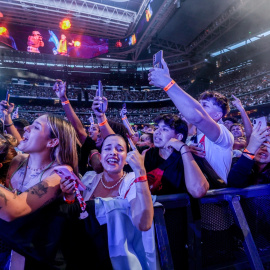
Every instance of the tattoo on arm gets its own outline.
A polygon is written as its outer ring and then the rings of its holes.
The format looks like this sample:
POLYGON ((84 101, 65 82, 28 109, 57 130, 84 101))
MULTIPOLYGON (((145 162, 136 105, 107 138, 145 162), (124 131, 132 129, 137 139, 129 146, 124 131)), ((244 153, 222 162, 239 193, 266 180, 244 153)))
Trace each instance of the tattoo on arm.
POLYGON ((28 192, 32 195, 36 195, 40 198, 48 192, 48 186, 47 186, 42 182, 40 183, 39 183, 32 187, 28 190, 26 191, 28 192))
MULTIPOLYGON (((38 198, 42 198, 44 196, 48 193, 48 188, 49 188, 47 183, 45 182, 41 182, 32 187, 29 190, 25 191, 29 193, 29 194, 38 196, 38 198)), ((44 202, 44 203, 41 207, 45 206, 49 204, 57 198, 62 192, 60 188, 58 188, 55 193, 52 197, 48 198, 48 200, 44 202)))

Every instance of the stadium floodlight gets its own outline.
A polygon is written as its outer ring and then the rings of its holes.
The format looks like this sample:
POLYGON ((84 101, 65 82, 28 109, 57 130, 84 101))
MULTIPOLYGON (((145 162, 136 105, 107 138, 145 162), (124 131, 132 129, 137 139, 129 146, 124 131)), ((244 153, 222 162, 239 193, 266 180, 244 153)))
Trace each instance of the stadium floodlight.
POLYGON ((241 47, 251 43, 269 35, 270 35, 270 30, 265 32, 264 32, 253 37, 235 44, 228 46, 227 47, 223 49, 210 54, 211 57, 215 57, 217 56, 233 50, 241 47))

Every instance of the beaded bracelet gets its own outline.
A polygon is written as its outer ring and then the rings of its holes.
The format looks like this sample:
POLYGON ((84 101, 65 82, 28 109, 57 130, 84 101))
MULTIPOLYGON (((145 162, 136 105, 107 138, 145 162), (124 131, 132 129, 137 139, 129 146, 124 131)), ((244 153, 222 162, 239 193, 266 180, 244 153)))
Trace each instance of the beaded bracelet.
POLYGON ((97 124, 100 126, 100 127, 105 125, 108 121, 106 118, 103 122, 97 124))
POLYGON ((69 200, 64 197, 66 196, 63 196, 64 201, 68 204, 73 204, 75 201, 75 197, 73 200, 69 200))
POLYGON ((143 182, 147 181, 147 175, 143 175, 145 176, 141 176, 135 179, 134 182, 135 183, 139 182, 143 182))
POLYGON ((171 81, 167 86, 163 88, 166 93, 175 83, 174 79, 173 81, 172 79, 171 81))
POLYGON ((13 121, 11 124, 4 124, 5 127, 9 127, 13 125, 14 125, 13 121))
POLYGON ((61 102, 63 106, 70 103, 70 101, 68 100, 61 102))

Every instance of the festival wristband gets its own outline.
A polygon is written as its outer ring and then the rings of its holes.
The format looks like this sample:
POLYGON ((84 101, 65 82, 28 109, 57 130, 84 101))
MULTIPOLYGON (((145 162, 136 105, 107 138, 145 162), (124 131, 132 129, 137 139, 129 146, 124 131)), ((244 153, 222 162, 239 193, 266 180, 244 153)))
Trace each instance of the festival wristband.
POLYGON ((163 88, 166 93, 175 83, 174 79, 173 81, 172 79, 171 81, 167 86, 163 88))
POLYGON ((108 121, 106 118, 103 122, 97 124, 100 126, 100 127, 105 125, 108 121))
POLYGON ((135 179, 134 181, 135 183, 139 182, 143 182, 147 181, 147 175, 143 175, 145 176, 141 176, 135 179))
POLYGON ((92 157, 96 154, 99 154, 99 152, 96 152, 92 153, 89 159, 91 162, 92 157))
POLYGON ((122 118, 122 120, 126 120, 128 118, 126 116, 122 118))
POLYGON ((63 105, 63 106, 70 103, 70 102, 71 101, 67 100, 60 103, 63 105))
POLYGON ((246 149, 244 149, 243 153, 247 155, 249 158, 253 160, 255 158, 255 154, 251 153, 246 149))
POLYGON ((73 204, 75 201, 75 197, 73 200, 69 200, 64 197, 66 196, 63 196, 64 201, 68 204, 73 204))

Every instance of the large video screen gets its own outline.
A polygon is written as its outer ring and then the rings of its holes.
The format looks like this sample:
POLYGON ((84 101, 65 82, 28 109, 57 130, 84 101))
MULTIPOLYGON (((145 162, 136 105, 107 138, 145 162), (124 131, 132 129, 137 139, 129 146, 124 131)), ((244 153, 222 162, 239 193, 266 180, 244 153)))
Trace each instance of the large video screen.
POLYGON ((126 48, 134 45, 138 42, 149 25, 157 13, 160 7, 163 2, 163 0, 150 0, 144 12, 144 14, 141 18, 134 32, 128 37, 124 39, 120 39, 116 41, 114 46, 120 48, 126 48))
POLYGON ((25 51, 38 54, 47 54, 60 55, 77 58, 87 58, 85 59, 93 58, 108 52, 108 40, 100 38, 88 36, 73 34, 65 30, 47 30, 39 28, 29 27, 17 25, 10 25, 6 26, 0 26, 0 43, 3 43, 9 47, 19 51, 25 51))

